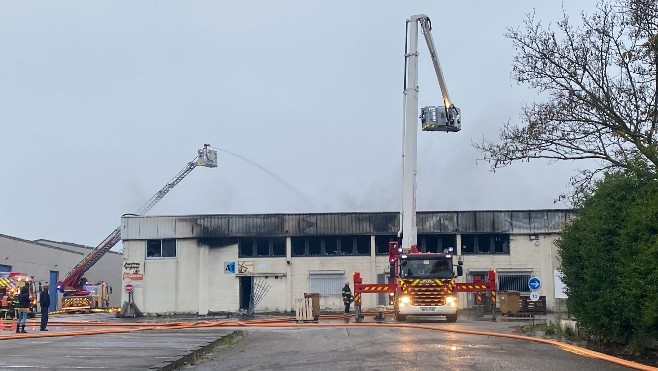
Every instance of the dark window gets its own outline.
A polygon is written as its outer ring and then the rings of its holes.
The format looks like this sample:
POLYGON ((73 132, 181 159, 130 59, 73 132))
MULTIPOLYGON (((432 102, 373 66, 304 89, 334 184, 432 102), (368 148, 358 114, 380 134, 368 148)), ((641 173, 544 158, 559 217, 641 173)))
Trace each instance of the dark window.
POLYGON ((324 239, 325 247, 325 254, 328 255, 337 255, 338 253, 338 242, 337 238, 333 237, 328 237, 324 239))
POLYGON ((473 235, 469 235, 465 234, 461 236, 462 254, 471 254, 475 253, 475 236, 473 235))
POLYGON ((354 238, 350 236, 351 237, 340 237, 339 242, 340 240, 340 254, 343 255, 353 255, 354 253, 354 238))
POLYGON ((305 245, 305 238, 301 237, 293 237, 291 238, 292 248, 292 255, 295 256, 303 256, 306 254, 305 245))
POLYGON ((437 235, 419 235, 418 240, 419 248, 421 252, 437 253, 442 252, 440 248, 440 237, 437 235))
POLYGON ((478 235, 477 241, 478 241, 477 245, 478 245, 477 251, 480 253, 489 253, 491 252, 491 248, 492 236, 487 234, 483 235, 478 235))
POLYGON ((389 253, 388 246, 389 242, 398 240, 396 236, 387 236, 377 235, 379 236, 375 236, 375 242, 376 254, 379 255, 388 255, 389 253))
POLYGON ((358 236, 355 238, 356 242, 356 246, 357 254, 360 255, 370 255, 371 247, 371 237, 369 236, 358 236))
POLYGON ((307 238, 308 246, 308 251, 309 255, 314 256, 321 255, 322 253, 322 238, 320 237, 309 237, 307 238))
POLYGON ((269 256, 270 254, 270 243, 269 239, 265 238, 257 238, 259 239, 255 239, 257 255, 260 256, 269 256))
POLYGON ((239 242, 239 256, 242 257, 253 257, 254 255, 254 239, 250 239, 246 238, 248 239, 240 239, 239 242))
POLYGON ((496 235, 494 241, 495 254, 496 253, 509 253, 509 235, 496 235))
POLYGON ((440 245, 442 250, 451 248, 453 249, 452 253, 456 253, 456 235, 452 234, 450 235, 441 235, 440 241, 441 245, 440 245))
POLYGON ((176 243, 176 239, 164 239, 162 240, 147 240, 146 257, 148 258, 171 257, 177 257, 176 243))
POLYGON ((462 235, 462 254, 509 254, 509 235, 505 234, 480 234, 478 235, 462 235))
POLYGON ((286 248, 285 244, 286 242, 285 238, 273 238, 272 241, 272 248, 273 252, 272 255, 275 256, 286 256, 286 248))

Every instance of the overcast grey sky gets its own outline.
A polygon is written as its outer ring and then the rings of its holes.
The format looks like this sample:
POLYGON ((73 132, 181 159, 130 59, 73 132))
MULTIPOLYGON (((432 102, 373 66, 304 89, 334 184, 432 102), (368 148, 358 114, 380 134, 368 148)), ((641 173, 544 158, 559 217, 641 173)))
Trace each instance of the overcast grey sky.
MULTIPOLYGON (((579 164, 520 163, 492 174, 470 142, 494 136, 506 120, 518 121, 521 104, 538 99, 537 93, 514 83, 510 77, 514 47, 503 35, 507 27, 521 25, 525 14, 536 8, 537 17, 547 22, 560 20, 563 6, 573 16, 593 10, 595 1, 522 0, 498 1, 277 1, 0 1, 0 233, 27 239, 51 239, 95 246, 120 223, 121 214, 134 212, 191 160, 204 143, 231 151, 263 166, 312 200, 312 204, 270 175, 240 159, 220 151, 217 169, 197 168, 148 214, 155 215, 361 211, 398 211, 400 207, 403 57, 405 18, 423 12, 431 17, 434 37, 451 98, 462 109, 463 129, 457 134, 419 132, 418 210, 525 209, 565 207, 554 202, 579 164)), ((422 37, 420 47, 420 106, 439 104, 440 92, 422 37)))

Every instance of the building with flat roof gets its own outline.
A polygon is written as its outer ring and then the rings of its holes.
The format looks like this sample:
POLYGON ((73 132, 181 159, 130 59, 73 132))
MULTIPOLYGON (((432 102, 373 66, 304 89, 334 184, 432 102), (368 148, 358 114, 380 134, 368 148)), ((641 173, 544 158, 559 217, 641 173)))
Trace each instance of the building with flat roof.
MULTIPOLYGON (((341 290, 346 281, 352 286, 352 272, 360 272, 364 283, 386 283, 389 276, 388 242, 396 239, 400 224, 400 214, 395 212, 359 213, 157 216, 123 216, 121 226, 124 251, 122 268, 124 283, 132 286, 132 298, 143 313, 152 314, 236 312, 241 309, 252 309, 256 312, 290 311, 296 298, 302 298, 305 293, 320 293, 320 308, 338 310, 342 307, 341 290)), ((559 266, 555 241, 561 232, 563 225, 575 215, 574 210, 566 209, 541 210, 417 212, 418 246, 422 252, 440 252, 445 248, 452 247, 458 259, 464 262, 464 275, 457 282, 471 282, 478 277, 486 279, 488 269, 496 269, 498 290, 529 293, 528 281, 531 276, 541 277, 543 284, 538 294, 546 297, 548 309, 556 308, 556 296, 561 297, 561 284, 554 277, 559 266)), ((364 309, 387 303, 386 294, 363 294, 364 309)), ((460 308, 473 307, 474 294, 460 293, 460 308)), ((128 301, 128 293, 122 289, 122 302, 128 301)))

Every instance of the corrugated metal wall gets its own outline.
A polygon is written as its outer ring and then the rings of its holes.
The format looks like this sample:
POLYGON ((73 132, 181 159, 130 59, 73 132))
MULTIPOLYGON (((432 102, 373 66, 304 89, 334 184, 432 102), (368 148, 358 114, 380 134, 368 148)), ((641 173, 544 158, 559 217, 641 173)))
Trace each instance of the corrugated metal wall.
MULTIPOLYGON (((154 216, 142 217, 126 216, 122 218, 122 236, 123 240, 159 238, 247 237, 309 236, 354 235, 396 235, 399 227, 399 213, 340 213, 219 215, 181 216, 154 216)), ((418 212, 417 217, 418 234, 489 233, 559 233, 562 229, 563 224, 575 215, 575 210, 556 210, 494 211, 418 212)))

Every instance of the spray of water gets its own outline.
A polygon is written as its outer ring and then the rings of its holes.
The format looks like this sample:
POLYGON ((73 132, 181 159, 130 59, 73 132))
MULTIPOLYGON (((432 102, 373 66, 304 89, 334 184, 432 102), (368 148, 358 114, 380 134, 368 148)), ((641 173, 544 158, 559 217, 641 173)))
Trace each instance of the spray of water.
POLYGON ((210 146, 210 148, 226 153, 240 159, 261 170, 275 179, 279 182, 284 185, 294 193, 301 199, 309 205, 311 206, 313 211, 317 211, 318 207, 307 197, 301 192, 294 187, 289 183, 277 175, 255 162, 235 153, 229 151, 225 149, 210 146))

